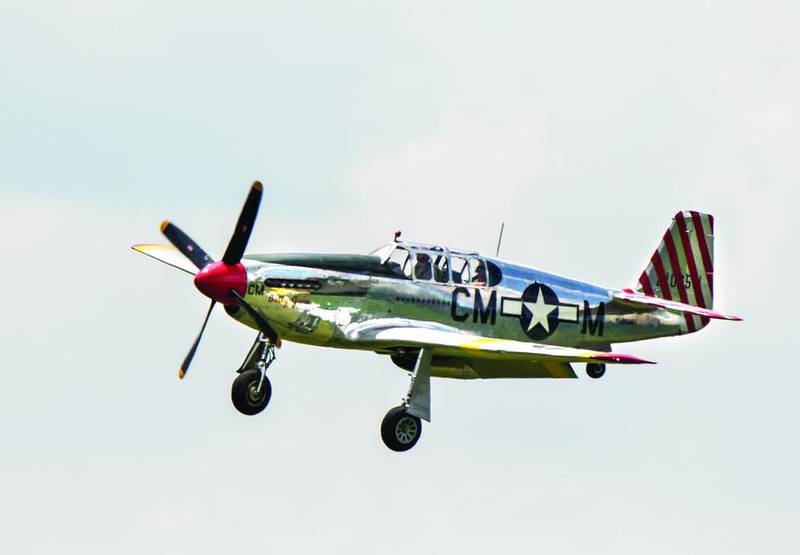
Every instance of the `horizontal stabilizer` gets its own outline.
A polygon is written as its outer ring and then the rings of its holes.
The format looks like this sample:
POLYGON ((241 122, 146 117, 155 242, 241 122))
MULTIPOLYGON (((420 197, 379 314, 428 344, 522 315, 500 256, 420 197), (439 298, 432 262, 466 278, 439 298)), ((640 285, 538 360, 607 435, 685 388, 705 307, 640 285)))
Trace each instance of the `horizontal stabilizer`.
POLYGON ((722 314, 713 310, 666 299, 636 293, 629 290, 614 293, 613 300, 620 304, 630 306, 646 306, 666 309, 707 318, 734 321, 741 321, 743 318, 733 315, 728 315, 722 314))
POLYGON ((179 250, 172 246, 155 244, 135 244, 130 247, 135 251, 146 255, 168 265, 181 270, 195 276, 197 270, 194 265, 190 263, 188 259, 183 256, 179 250))

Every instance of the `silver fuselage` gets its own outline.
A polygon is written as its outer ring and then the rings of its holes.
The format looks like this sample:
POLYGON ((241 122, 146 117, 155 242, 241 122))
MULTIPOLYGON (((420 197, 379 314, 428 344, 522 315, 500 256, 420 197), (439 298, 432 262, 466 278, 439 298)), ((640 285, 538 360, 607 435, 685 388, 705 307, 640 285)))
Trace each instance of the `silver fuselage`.
MULTIPOLYGON (((643 308, 626 306, 613 301, 614 290, 488 257, 482 257, 502 270, 502 279, 494 285, 449 282, 444 283, 408 278, 259 261, 247 256, 243 261, 247 270, 247 302, 258 309, 284 340, 320 346, 372 350, 370 345, 349 340, 346 333, 349 326, 375 319, 398 318, 444 324, 479 336, 609 351, 611 344, 649 339, 687 333, 685 320, 680 313, 661 308, 643 308), (541 320, 534 326, 536 313, 541 320)), ((256 323, 242 310, 233 309, 228 313, 240 322, 258 330, 256 323)))

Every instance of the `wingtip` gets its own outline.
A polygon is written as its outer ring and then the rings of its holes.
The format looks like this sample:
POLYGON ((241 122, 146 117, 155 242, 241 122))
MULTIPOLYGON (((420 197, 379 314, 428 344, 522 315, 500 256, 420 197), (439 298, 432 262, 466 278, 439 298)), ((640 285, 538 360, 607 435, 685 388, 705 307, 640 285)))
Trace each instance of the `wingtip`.
POLYGON ((647 360, 631 355, 619 353, 603 353, 591 357, 594 359, 613 363, 626 364, 656 364, 656 362, 647 360))
POLYGON ((179 379, 183 380, 186 374, 185 370, 182 368, 180 368, 178 374, 179 379))
POLYGON ((262 192, 263 190, 263 186, 261 182, 256 180, 256 181, 253 182, 252 188, 258 191, 258 192, 262 192))
POLYGON ((170 222, 166 219, 162 221, 160 225, 160 230, 163 234, 165 230, 168 226, 169 226, 170 222))

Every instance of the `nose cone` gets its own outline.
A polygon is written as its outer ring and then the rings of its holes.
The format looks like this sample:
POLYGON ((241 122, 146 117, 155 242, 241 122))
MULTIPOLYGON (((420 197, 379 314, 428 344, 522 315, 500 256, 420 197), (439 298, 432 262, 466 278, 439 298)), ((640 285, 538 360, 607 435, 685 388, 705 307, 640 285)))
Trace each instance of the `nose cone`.
POLYGON ((236 298, 230 293, 231 289, 235 290, 240 296, 245 297, 247 281, 245 268, 242 264, 228 265, 221 261, 209 264, 198 272, 195 277, 194 282, 198 290, 211 299, 224 304, 236 304, 236 298))

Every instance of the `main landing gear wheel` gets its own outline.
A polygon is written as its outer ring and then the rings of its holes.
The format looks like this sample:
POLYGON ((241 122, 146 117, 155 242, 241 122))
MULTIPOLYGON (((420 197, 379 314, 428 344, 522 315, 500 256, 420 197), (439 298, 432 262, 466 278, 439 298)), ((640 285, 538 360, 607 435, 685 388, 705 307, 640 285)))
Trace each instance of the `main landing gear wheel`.
POLYGON ((586 365, 586 371, 588 376, 595 379, 601 378, 604 374, 606 370, 605 364, 591 363, 586 365))
POLYGON ((262 372, 256 369, 248 369, 239 374, 232 384, 231 397, 234 406, 241 413, 247 415, 256 415, 266 408, 271 398, 272 391, 271 384, 267 376, 264 374, 262 380, 262 372))
POLYGON ((408 413, 406 407, 401 405, 390 410, 385 416, 381 425, 381 436, 386 446, 393 451, 400 452, 409 450, 415 445, 421 436, 422 428, 421 419, 408 413))

